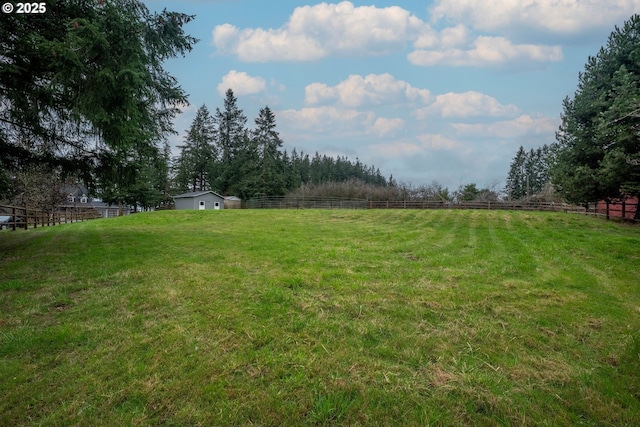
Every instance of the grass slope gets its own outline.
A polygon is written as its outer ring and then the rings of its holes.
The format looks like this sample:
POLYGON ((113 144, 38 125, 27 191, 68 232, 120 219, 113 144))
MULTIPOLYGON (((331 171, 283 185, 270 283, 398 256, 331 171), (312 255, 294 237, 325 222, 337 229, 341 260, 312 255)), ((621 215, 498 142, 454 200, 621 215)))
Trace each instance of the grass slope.
POLYGON ((638 283, 640 228, 569 214, 480 211, 308 211, 253 211, 159 212, 34 230, 0 233, 0 425, 469 425, 634 425, 640 418, 640 292, 638 283))

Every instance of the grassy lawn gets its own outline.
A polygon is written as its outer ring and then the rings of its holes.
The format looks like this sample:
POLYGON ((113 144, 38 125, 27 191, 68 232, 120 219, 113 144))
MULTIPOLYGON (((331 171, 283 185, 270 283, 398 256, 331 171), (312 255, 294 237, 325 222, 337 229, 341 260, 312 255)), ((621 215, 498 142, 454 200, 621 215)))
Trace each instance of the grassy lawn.
POLYGON ((640 228, 571 214, 482 211, 244 211, 158 212, 26 231, 0 232, 0 425, 169 425, 519 425, 637 425, 640 414, 640 228))

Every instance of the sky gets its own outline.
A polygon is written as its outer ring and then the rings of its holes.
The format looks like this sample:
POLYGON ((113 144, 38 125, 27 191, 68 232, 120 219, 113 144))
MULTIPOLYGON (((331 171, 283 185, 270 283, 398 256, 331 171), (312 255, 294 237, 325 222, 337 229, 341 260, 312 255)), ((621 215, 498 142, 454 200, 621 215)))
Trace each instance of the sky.
POLYGON ((223 107, 224 92, 231 87, 252 128, 260 109, 267 105, 275 112, 277 128, 287 151, 346 157, 377 167, 385 177, 416 186, 436 182, 453 190, 472 182, 483 188, 502 189, 514 155, 520 146, 530 149, 553 143, 560 121, 563 99, 576 93, 578 77, 589 57, 597 54, 611 32, 640 10, 640 0, 399 0, 337 1, 333 2, 280 0, 145 0, 148 9, 159 11, 165 9, 197 16, 184 30, 200 40, 188 55, 167 61, 165 68, 189 95, 189 104, 175 120, 176 136, 169 138, 176 155, 198 108, 205 104, 211 112, 223 107))

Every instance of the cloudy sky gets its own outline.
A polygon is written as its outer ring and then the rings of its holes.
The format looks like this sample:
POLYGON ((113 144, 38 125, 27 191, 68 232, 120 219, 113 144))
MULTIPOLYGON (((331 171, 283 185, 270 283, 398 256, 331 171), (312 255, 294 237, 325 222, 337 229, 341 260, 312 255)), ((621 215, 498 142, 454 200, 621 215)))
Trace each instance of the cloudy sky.
POLYGON ((575 92, 578 76, 590 55, 595 55, 613 29, 640 11, 640 0, 434 0, 430 1, 382 0, 321 2, 285 0, 145 0, 151 10, 168 9, 197 16, 185 29, 200 41, 188 56, 167 62, 166 67, 188 93, 191 105, 174 123, 180 135, 171 140, 174 145, 180 143, 199 106, 206 104, 210 111, 221 108, 225 89, 232 88, 251 125, 261 107, 268 105, 276 112, 277 127, 288 150, 344 156, 378 167, 385 176, 417 185, 436 181, 452 189, 473 181, 480 186, 503 186, 511 159, 520 145, 528 149, 553 142, 562 109, 562 100, 575 92))

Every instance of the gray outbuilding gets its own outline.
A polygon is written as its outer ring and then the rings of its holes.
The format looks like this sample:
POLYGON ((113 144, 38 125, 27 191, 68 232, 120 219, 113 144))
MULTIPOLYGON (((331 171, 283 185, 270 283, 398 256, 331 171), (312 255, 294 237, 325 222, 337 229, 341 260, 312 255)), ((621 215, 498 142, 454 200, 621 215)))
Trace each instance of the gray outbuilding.
POLYGON ((202 191, 198 192, 194 192, 186 193, 174 196, 173 197, 175 204, 175 208, 178 210, 217 210, 224 209, 224 197, 212 191, 202 191))

